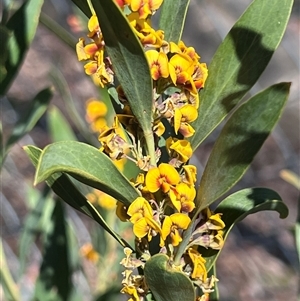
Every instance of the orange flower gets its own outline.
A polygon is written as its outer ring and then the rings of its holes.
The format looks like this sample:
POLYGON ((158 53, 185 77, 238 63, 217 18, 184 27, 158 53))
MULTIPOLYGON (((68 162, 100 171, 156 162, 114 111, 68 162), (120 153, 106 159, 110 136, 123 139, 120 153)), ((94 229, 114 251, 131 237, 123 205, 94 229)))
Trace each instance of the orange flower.
POLYGON ((80 248, 80 252, 81 256, 92 262, 96 263, 99 259, 99 254, 93 247, 91 243, 86 243, 80 248))
POLYGON ((183 166, 183 168, 185 173, 184 175, 183 182, 184 182, 191 186, 195 186, 194 185, 196 181, 197 170, 196 166, 192 165, 187 165, 183 166))
POLYGON ((163 246, 165 241, 168 236, 170 236, 172 246, 178 246, 181 241, 182 241, 181 232, 180 230, 184 230, 187 229, 191 221, 189 217, 187 215, 180 213, 175 213, 170 216, 166 216, 164 220, 162 228, 162 232, 160 246, 163 246))
POLYGON ((176 187, 170 190, 170 198, 172 203, 179 213, 180 212, 190 213, 195 207, 194 200, 196 195, 196 191, 195 188, 184 183, 179 183, 176 187))
POLYGON ((160 48, 163 44, 164 33, 161 29, 156 31, 151 27, 151 23, 149 19, 147 20, 141 19, 139 18, 139 14, 135 12, 132 13, 127 16, 127 17, 131 26, 132 26, 133 30, 144 46, 151 46, 156 48, 160 48))
POLYGON ((149 203, 146 199, 142 197, 138 197, 129 207, 127 213, 131 217, 130 220, 134 225, 133 227, 133 231, 136 237, 141 238, 148 234, 148 241, 150 241, 154 232, 158 233, 162 232, 161 231, 160 227, 153 217, 153 211, 149 203))
POLYGON ((178 44, 178 45, 173 42, 170 42, 170 52, 173 53, 182 53, 187 55, 196 63, 198 63, 198 61, 200 58, 200 56, 198 55, 193 47, 187 47, 182 40, 178 44))
POLYGON ((131 215, 130 221, 133 223, 135 223, 140 219, 144 217, 152 218, 153 214, 153 211, 149 203, 146 199, 142 197, 138 197, 129 207, 127 213, 130 217, 131 215))
POLYGON ((139 18, 141 19, 145 19, 150 15, 154 13, 161 5, 163 1, 164 0, 131 0, 131 2, 130 7, 133 12, 138 12, 139 14, 139 18))
POLYGON ((170 76, 172 80, 172 82, 176 85, 183 85, 190 81, 194 71, 194 61, 187 55, 178 53, 178 54, 173 55, 169 62, 169 66, 170 76))
POLYGON ((194 279, 199 279, 204 282, 206 281, 207 277, 207 273, 205 265, 206 260, 194 249, 193 248, 189 248, 188 250, 188 254, 193 264, 193 271, 190 277, 194 279))
POLYGON ((85 116, 88 123, 90 123, 90 126, 93 132, 101 132, 107 125, 106 119, 105 117, 107 113, 107 107, 105 103, 96 99, 90 98, 86 103, 86 116, 85 116))
POLYGON ((146 175, 146 179, 145 182, 146 186, 150 192, 154 193, 160 189, 165 193, 166 193, 170 190, 170 186, 178 184, 180 180, 180 177, 177 171, 174 167, 170 165, 165 163, 160 163, 159 167, 150 169, 146 175))
POLYGON ((174 120, 174 128, 176 135, 178 131, 185 137, 189 137, 193 135, 195 131, 189 123, 190 123, 196 120, 198 116, 198 111, 193 105, 187 104, 178 109, 175 109, 174 120))
POLYGON ((166 147, 171 158, 174 158, 181 162, 178 163, 184 163, 188 161, 191 157, 193 153, 190 142, 186 140, 180 140, 176 138, 169 137, 166 141, 166 147))
POLYGON ((157 80, 162 77, 165 78, 169 77, 168 60, 167 56, 165 53, 156 51, 157 50, 149 50, 146 52, 146 56, 150 67, 151 75, 153 79, 153 80, 157 80))

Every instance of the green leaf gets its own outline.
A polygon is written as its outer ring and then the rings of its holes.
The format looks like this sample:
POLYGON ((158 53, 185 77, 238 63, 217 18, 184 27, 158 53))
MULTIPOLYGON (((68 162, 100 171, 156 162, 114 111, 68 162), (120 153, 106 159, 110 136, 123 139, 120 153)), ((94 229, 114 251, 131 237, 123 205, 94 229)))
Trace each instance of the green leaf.
POLYGON ((11 33, 5 26, 1 25, 0 26, 0 37, 1 45, 0 68, 0 83, 4 80, 7 75, 7 71, 5 67, 5 63, 7 59, 8 55, 8 42, 11 35, 11 33))
POLYGON ((46 88, 38 93, 31 102, 30 108, 28 110, 20 119, 14 127, 12 133, 8 139, 6 144, 4 153, 7 153, 12 146, 14 144, 25 135, 32 130, 37 122, 45 112, 52 96, 52 91, 50 88, 46 88))
POLYGON ((54 207, 54 203, 52 199, 49 199, 49 193, 50 189, 46 186, 44 190, 42 195, 38 195, 38 199, 35 206, 30 210, 26 217, 20 238, 19 243, 19 257, 20 269, 19 274, 20 276, 24 273, 26 261, 31 253, 32 249, 32 245, 36 237, 41 234, 45 234, 47 231, 48 224, 52 214, 54 207))
POLYGON ((280 83, 270 87, 256 95, 237 109, 225 125, 214 145, 214 146, 202 176, 195 203, 198 212, 208 206, 220 197, 236 184, 246 171, 255 156, 270 133, 280 117, 284 106, 287 100, 290 86, 290 83, 280 83))
POLYGON ((138 192, 122 174, 108 157, 96 148, 86 144, 74 141, 64 141, 55 143, 49 145, 42 151, 36 171, 35 184, 45 180, 53 174, 59 172, 64 172, 69 174, 81 182, 90 186, 98 189, 112 196, 126 205, 128 205, 139 196, 138 192))
POLYGON ((108 0, 92 0, 93 5, 98 18, 100 27, 102 31, 105 43, 105 47, 112 62, 115 73, 126 95, 133 113, 139 122, 145 134, 152 134, 152 85, 152 80, 148 63, 141 45, 138 39, 131 28, 126 18, 114 1, 108 0))
POLYGON ((162 6, 160 14, 159 25, 159 29, 163 30, 165 35, 164 39, 169 42, 171 41, 177 43, 181 40, 181 37, 184 26, 186 16, 190 0, 176 0, 178 1, 170 0, 164 0, 162 6))
POLYGON ((18 286, 16 284, 13 279, 8 267, 5 255, 2 244, 2 238, 0 238, 0 257, 1 259, 0 270, 1 286, 3 290, 3 296, 5 296, 7 301, 19 301, 20 299, 20 295, 18 286))
MULTIPOLYGON (((47 178, 46 182, 59 197, 68 204, 77 210, 85 214, 96 221, 100 225, 109 233, 124 247, 132 247, 124 240, 115 232, 110 228, 103 218, 92 204, 79 192, 77 188, 68 177, 68 176, 59 172, 47 178)), ((36 168, 42 151, 36 147, 32 146, 25 146, 24 149, 31 161, 36 168)))
POLYGON ((290 16, 293 0, 276 0, 272 1, 258 0, 254 0, 245 12, 233 27, 220 46, 215 54, 209 67, 209 75, 205 87, 200 94, 200 100, 199 115, 196 121, 192 125, 196 132, 190 141, 194 150, 207 137, 226 116, 232 108, 236 105, 255 83, 264 70, 281 40, 290 16))
POLYGON ((161 254, 157 254, 153 256, 146 263, 144 269, 144 274, 146 283, 150 289, 156 301, 183 301, 195 301, 195 293, 193 284, 189 278, 184 274, 173 267, 167 255, 161 254))
POLYGON ((66 80, 61 72, 56 68, 52 68, 49 73, 50 78, 53 82, 57 91, 60 95, 62 99, 65 106, 66 111, 71 119, 73 123, 87 142, 92 145, 97 145, 99 142, 91 132, 90 132, 86 122, 78 112, 78 110, 75 104, 66 80))
MULTIPOLYGON (((268 210, 277 211, 282 219, 288 217, 288 210, 287 206, 283 203, 280 196, 274 191, 270 189, 264 188, 249 188, 247 189, 241 190, 229 196, 220 203, 214 211, 216 213, 222 213, 222 219, 225 223, 225 227, 223 236, 225 241, 230 231, 236 223, 242 220, 247 216, 254 213, 261 211, 268 210)), ((200 248, 199 250, 200 252, 206 260, 206 269, 210 270, 214 264, 221 251, 222 250, 216 250, 200 248)))
POLYGON ((34 300, 40 301, 61 300, 68 300, 72 287, 71 277, 73 272, 70 265, 69 252, 70 245, 68 240, 63 203, 58 201, 57 200, 51 218, 48 223, 51 230, 46 237, 46 241, 44 246, 43 259, 38 279, 36 283, 34 300))
POLYGON ((45 13, 41 12, 40 17, 40 22, 56 35, 56 37, 60 38, 60 40, 70 47, 73 52, 76 47, 77 39, 68 31, 53 19, 45 13))
POLYGON ((52 141, 58 142, 59 141, 66 141, 71 140, 76 141, 77 139, 69 123, 68 122, 57 107, 53 106, 49 109, 48 114, 48 125, 50 130, 50 134, 52 141))
POLYGON ((6 62, 4 68, 2 65, 1 69, 5 68, 7 73, 5 77, 1 78, 0 87, 0 95, 5 95, 23 60, 24 56, 32 41, 35 35, 36 29, 39 21, 39 17, 42 5, 44 1, 42 0, 28 0, 22 5, 8 21, 6 25, 7 30, 11 31, 10 37, 8 43, 8 54, 6 62))

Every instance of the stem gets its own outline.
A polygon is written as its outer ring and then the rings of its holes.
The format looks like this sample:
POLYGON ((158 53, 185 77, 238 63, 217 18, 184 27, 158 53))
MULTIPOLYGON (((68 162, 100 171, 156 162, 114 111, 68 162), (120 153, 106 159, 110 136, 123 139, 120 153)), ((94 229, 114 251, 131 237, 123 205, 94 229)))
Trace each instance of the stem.
POLYGON ((74 51, 77 42, 74 36, 73 36, 66 30, 61 26, 54 20, 47 15, 45 13, 41 12, 40 17, 40 22, 50 30, 54 33, 66 44, 74 51))
POLYGON ((87 0, 88 5, 92 14, 92 15, 96 15, 95 11, 91 2, 91 0, 87 0))
POLYGON ((148 155, 150 156, 150 165, 156 167, 156 162, 155 147, 154 136, 152 131, 148 131, 150 132, 144 132, 146 143, 148 155))

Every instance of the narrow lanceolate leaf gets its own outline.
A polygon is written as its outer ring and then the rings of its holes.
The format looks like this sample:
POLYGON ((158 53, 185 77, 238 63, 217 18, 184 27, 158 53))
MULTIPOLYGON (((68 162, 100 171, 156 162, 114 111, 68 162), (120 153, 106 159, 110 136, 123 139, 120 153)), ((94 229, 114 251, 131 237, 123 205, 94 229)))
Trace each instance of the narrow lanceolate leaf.
POLYGON ((180 41, 182 33, 184 26, 186 16, 190 0, 176 0, 178 1, 170 0, 164 0, 161 8, 159 24, 159 29, 163 30, 165 35, 164 39, 169 42, 171 41, 177 43, 180 41))
MULTIPOLYGON (((119 235, 110 228, 104 219, 97 210, 81 193, 68 177, 67 175, 58 172, 51 175, 46 181, 47 185, 64 201, 71 206, 77 210, 85 214, 96 221, 100 225, 109 233, 124 247, 130 247, 127 242, 122 239, 119 235)), ((24 149, 31 161, 34 166, 37 167, 39 159, 41 155, 42 151, 38 148, 34 146, 25 146, 24 149)))
POLYGON ((17 285, 14 281, 9 269, 3 247, 2 243, 2 239, 0 236, 0 253, 1 263, 0 267, 1 285, 3 292, 3 297, 10 301, 19 301, 20 299, 19 287, 17 285))
POLYGON ((150 289, 156 301, 195 301, 195 294, 194 287, 190 279, 184 274, 173 267, 171 262, 167 255, 161 254, 155 254, 151 259, 147 261, 145 265, 144 272, 145 280, 147 285, 150 289))
POLYGON ((96 148, 86 144, 74 141, 63 141, 48 145, 42 152, 39 161, 36 172, 35 180, 35 184, 48 179, 53 173, 62 172, 69 174, 81 182, 90 186, 98 189, 112 196, 126 205, 128 205, 138 197, 139 193, 114 165, 110 159, 96 148))
POLYGON ((76 141, 77 139, 70 125, 57 107, 53 106, 52 106, 48 112, 48 125, 50 130, 50 134, 52 141, 56 142, 61 141, 76 141))
POLYGON ((235 111, 222 130, 214 146, 204 171, 197 194, 196 205, 198 212, 209 205, 220 197, 236 184, 246 171, 255 156, 270 133, 280 117, 284 106, 287 100, 290 86, 290 83, 280 83, 270 87, 258 94, 242 105, 235 111))
MULTIPOLYGON (((280 196, 274 191, 270 189, 264 188, 249 188, 237 192, 229 196, 220 203, 216 209, 214 213, 222 213, 222 219, 226 225, 223 236, 225 241, 230 231, 236 223, 242 220, 248 215, 261 211, 269 210, 276 211, 280 214, 280 218, 286 218, 288 215, 288 210, 287 206, 283 203, 280 196)), ((201 248, 200 252, 206 260, 206 266, 207 270, 211 269, 221 251, 222 250, 217 250, 207 249, 201 248)))
POLYGON ((48 229, 51 229, 46 235, 44 244, 43 259, 40 269, 38 278, 36 282, 34 300, 42 301, 43 300, 68 300, 72 287, 72 269, 70 264, 69 249, 71 247, 67 233, 67 224, 65 218, 63 203, 57 201, 48 222, 48 229))
POLYGON ((39 194, 37 197, 31 196, 31 201, 35 201, 34 207, 29 211, 23 224, 23 228, 19 240, 19 262, 20 264, 19 275, 22 276, 24 272, 28 258, 32 251, 33 243, 38 235, 46 233, 46 229, 48 226, 48 222, 53 211, 54 205, 53 199, 49 198, 49 193, 51 190, 47 185, 44 189, 43 194, 39 194))
MULTIPOLYGON (((7 30, 10 31, 10 35, 7 46, 7 55, 7 59, 3 67, 1 65, 1 69, 5 67, 5 76, 1 78, 0 87, 0 95, 5 95, 23 60, 24 56, 32 41, 35 35, 36 29, 39 21, 39 17, 42 5, 44 1, 42 0, 28 0, 22 5, 8 21, 6 25, 7 30)), ((6 45, 1 44, 5 47, 6 45)))
POLYGON ((98 18, 100 27, 103 33, 106 49, 112 62, 114 71, 128 99, 132 111, 139 122, 145 134, 151 133, 152 125, 151 126, 152 114, 152 81, 149 66, 142 47, 126 18, 113 0, 92 0, 93 5, 98 18))
POLYGON ((4 153, 8 152, 12 145, 33 129, 33 128, 37 122, 45 112, 52 97, 52 91, 50 87, 41 91, 35 96, 31 102, 30 108, 28 110, 20 119, 14 127, 12 133, 8 139, 6 144, 4 153))
POLYGON ((200 103, 198 119, 192 124, 196 131, 195 135, 191 139, 191 143, 194 150, 207 137, 226 116, 231 109, 236 105, 255 83, 264 70, 281 40, 290 16, 293 0, 254 0, 245 12, 233 27, 220 46, 215 54, 209 67, 209 75, 205 87, 200 94, 201 103, 200 103))

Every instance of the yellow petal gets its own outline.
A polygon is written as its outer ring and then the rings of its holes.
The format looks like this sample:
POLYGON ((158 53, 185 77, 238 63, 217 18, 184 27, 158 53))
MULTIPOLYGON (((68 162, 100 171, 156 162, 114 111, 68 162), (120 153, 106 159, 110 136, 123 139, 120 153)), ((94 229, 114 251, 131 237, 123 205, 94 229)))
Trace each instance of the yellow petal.
POLYGON ((134 223, 133 227, 133 231, 136 237, 141 238, 142 238, 147 235, 147 234, 149 231, 149 226, 145 218, 141 218, 135 223, 134 223))
POLYGON ((182 114, 180 110, 179 109, 175 109, 174 116, 174 130, 176 134, 177 134, 180 127, 182 116, 182 114))
POLYGON ((149 191, 154 193, 155 192, 159 190, 160 186, 160 172, 158 168, 151 168, 146 175, 145 184, 149 191))
POLYGON ((180 177, 177 171, 173 166, 166 163, 162 163, 158 166, 161 175, 165 180, 165 181, 171 185, 175 185, 179 183, 180 179, 180 177))
POLYGON ((78 43, 76 45, 76 51, 78 60, 81 61, 88 60, 90 58, 87 54, 84 49, 85 45, 85 41, 84 38, 80 38, 78 43))
POLYGON ((191 221, 191 220, 188 215, 180 213, 175 213, 170 216, 173 225, 175 225, 179 228, 184 230, 187 229, 191 221))

